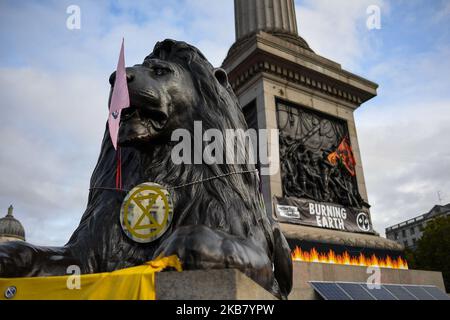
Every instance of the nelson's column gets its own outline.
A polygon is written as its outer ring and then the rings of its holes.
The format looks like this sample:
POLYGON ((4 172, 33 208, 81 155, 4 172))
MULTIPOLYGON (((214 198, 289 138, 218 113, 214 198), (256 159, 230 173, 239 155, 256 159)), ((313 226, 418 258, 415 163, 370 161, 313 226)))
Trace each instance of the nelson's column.
POLYGON ((354 112, 364 103, 377 95, 377 84, 343 69, 340 64, 318 55, 298 33, 294 0, 234 0, 236 39, 223 63, 223 68, 228 72, 230 81, 241 103, 249 127, 256 129, 279 129, 279 169, 277 174, 262 176, 262 188, 268 214, 279 221, 292 249, 302 253, 327 253, 331 250, 337 254, 348 253, 352 256, 360 256, 395 259, 402 258, 402 246, 379 236, 373 229, 354 117, 354 112))

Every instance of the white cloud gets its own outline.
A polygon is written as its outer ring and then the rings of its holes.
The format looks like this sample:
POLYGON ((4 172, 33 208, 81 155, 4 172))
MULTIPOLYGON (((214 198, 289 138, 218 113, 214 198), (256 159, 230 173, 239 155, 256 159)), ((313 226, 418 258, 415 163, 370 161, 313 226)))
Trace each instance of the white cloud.
POLYGON ((83 74, 50 73, 46 70, 27 68, 16 68, 14 69, 0 69, 0 84, 2 88, 0 96, 5 106, 15 106, 3 109, 3 118, 2 123, 6 122, 10 125, 33 131, 39 129, 48 138, 58 138, 58 134, 66 137, 70 135, 72 140, 82 144, 91 140, 93 136, 98 136, 103 129, 98 125, 107 118, 107 102, 109 90, 107 75, 83 74))
POLYGON ((414 102, 432 99, 432 97, 443 97, 450 98, 450 93, 448 89, 450 82, 448 75, 450 72, 450 46, 447 42, 423 52, 414 53, 399 48, 399 52, 386 57, 377 64, 373 65, 368 71, 369 77, 373 79, 383 79, 383 84, 379 89, 379 97, 388 99, 396 105, 401 102, 409 101, 414 102))
POLYGON ((369 198, 372 205, 372 216, 378 231, 383 232, 386 227, 429 211, 438 201, 437 192, 441 190, 444 204, 450 202, 450 143, 448 139, 450 118, 450 94, 447 90, 450 86, 450 63, 448 59, 450 48, 446 43, 420 52, 408 52, 399 47, 399 52, 381 59, 379 63, 371 67, 368 72, 372 79, 382 79, 379 95, 356 112, 356 121, 369 198))
POLYGON ((439 23, 440 22, 444 19, 448 18, 450 15, 450 3, 446 1, 444 1, 444 2, 439 10, 438 10, 433 18, 433 20, 435 23, 439 23))
POLYGON ((95 165, 96 157, 103 133, 107 110, 106 102, 109 88, 99 78, 73 74, 69 77, 64 74, 47 73, 43 70, 33 69, 0 69, 0 100, 4 102, 0 124, 0 142, 2 146, 0 157, 0 202, 5 208, 11 201, 16 207, 16 214, 25 226, 27 237, 32 243, 62 245, 75 228, 84 209, 88 192, 90 173, 95 165))
POLYGON ((410 105, 397 105, 387 109, 372 109, 357 116, 357 123, 366 181, 369 195, 369 200, 372 205, 372 216, 376 229, 382 233, 386 227, 426 212, 434 205, 438 203, 437 192, 442 191, 444 200, 450 203, 450 151, 448 139, 450 118, 450 101, 430 101, 410 105))
POLYGON ((312 49, 318 54, 342 64, 343 67, 354 71, 358 69, 361 61, 364 57, 365 53, 377 44, 376 39, 371 34, 377 31, 371 31, 366 28, 366 21, 368 17, 366 10, 369 5, 378 5, 382 11, 382 16, 388 14, 389 8, 384 0, 351 0, 339 1, 317 0, 307 0, 297 3, 296 10, 298 23, 299 33, 309 44, 312 49))

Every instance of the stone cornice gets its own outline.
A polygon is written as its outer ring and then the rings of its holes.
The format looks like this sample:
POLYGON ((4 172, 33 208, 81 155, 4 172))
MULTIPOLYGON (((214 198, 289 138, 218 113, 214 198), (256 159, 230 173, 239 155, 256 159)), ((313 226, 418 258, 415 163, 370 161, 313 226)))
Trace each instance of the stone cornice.
POLYGON ((379 236, 359 233, 353 233, 312 227, 306 226, 289 224, 285 223, 280 223, 281 229, 286 237, 302 241, 308 241, 325 243, 339 245, 377 249, 402 251, 405 248, 400 244, 396 242, 379 236))
POLYGON ((4 237, 5 238, 11 238, 18 239, 24 241, 25 241, 25 238, 21 236, 17 235, 9 234, 0 234, 0 238, 4 237))
POLYGON ((256 75, 263 72, 277 76, 281 81, 294 83, 350 103, 356 107, 375 96, 378 85, 370 81, 346 71, 338 64, 304 49, 265 33, 260 33, 248 39, 237 48, 230 51, 222 66, 228 71, 231 85, 236 90, 249 81, 256 75))

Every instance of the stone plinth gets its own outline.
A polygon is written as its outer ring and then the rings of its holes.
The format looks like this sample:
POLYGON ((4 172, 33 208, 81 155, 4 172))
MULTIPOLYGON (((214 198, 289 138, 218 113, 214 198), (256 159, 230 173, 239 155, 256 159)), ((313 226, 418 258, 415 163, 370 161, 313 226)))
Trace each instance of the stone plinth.
MULTIPOLYGON (((276 300, 276 298, 241 272, 233 269, 172 272, 162 272, 155 275, 156 300, 276 300)), ((288 300, 313 300, 321 299, 310 285, 309 281, 365 282, 371 274, 367 273, 367 267, 352 266, 332 264, 300 262, 295 261, 293 265, 293 288, 288 300)), ((381 268, 381 284, 432 285, 442 289, 445 293, 445 288, 441 272, 418 270, 408 270, 381 268)))
MULTIPOLYGON (((293 289, 289 297, 290 300, 312 300, 319 299, 318 295, 310 285, 308 281, 330 281, 353 282, 359 282, 366 283, 368 278, 371 274, 367 273, 367 267, 352 266, 320 263, 294 262, 294 269, 293 289)), ((433 285, 441 289, 445 292, 445 288, 441 272, 417 270, 408 270, 381 268, 381 284, 433 285)))
POLYGON ((155 275, 156 300, 160 300, 276 300, 276 298, 241 272, 233 269, 220 270, 171 272, 162 272, 155 275))

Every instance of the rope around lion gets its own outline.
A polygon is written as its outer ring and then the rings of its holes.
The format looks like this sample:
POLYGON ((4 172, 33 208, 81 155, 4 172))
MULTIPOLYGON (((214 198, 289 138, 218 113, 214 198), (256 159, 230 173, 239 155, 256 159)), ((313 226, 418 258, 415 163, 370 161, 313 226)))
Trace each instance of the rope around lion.
MULTIPOLYGON (((248 170, 231 172, 223 174, 218 175, 204 179, 187 183, 172 187, 168 187, 165 189, 169 190, 173 190, 201 183, 221 178, 239 174, 252 173, 258 174, 258 169, 253 169, 255 170, 248 170)), ((118 191, 127 193, 131 191, 130 190, 124 189, 120 189, 108 187, 93 187, 88 189, 91 191, 92 190, 99 190, 118 191)))

